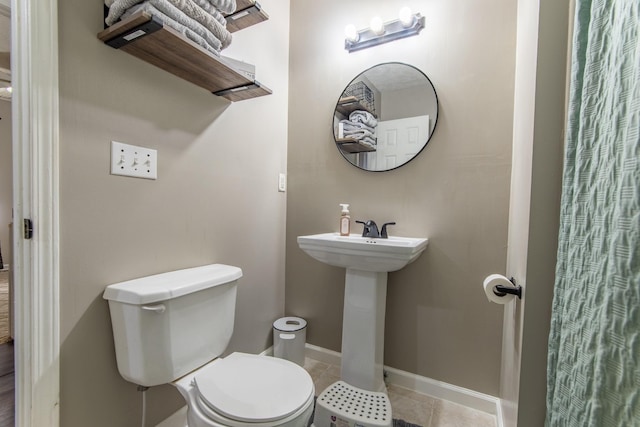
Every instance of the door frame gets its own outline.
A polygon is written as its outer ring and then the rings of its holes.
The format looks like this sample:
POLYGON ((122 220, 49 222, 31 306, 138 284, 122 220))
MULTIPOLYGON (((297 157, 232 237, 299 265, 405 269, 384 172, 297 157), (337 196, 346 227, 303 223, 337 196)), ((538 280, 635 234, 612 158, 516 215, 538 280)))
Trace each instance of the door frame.
POLYGON ((12 104, 13 162, 13 234, 14 242, 12 267, 15 286, 15 370, 16 374, 15 411, 17 427, 59 426, 59 376, 60 372, 59 295, 59 238, 58 141, 59 137, 58 76, 58 29, 57 0, 11 0, 12 74, 13 95, 12 104), (23 219, 32 219, 34 236, 29 240, 24 237, 23 219))

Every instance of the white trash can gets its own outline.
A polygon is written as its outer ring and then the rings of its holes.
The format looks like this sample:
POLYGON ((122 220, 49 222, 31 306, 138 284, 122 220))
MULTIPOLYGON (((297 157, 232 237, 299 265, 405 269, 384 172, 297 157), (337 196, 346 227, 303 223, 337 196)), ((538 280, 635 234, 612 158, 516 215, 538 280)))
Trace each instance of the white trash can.
POLYGON ((307 323, 304 319, 296 317, 286 317, 276 320, 273 325, 274 345, 274 356, 294 362, 304 367, 306 335, 306 327, 307 323))

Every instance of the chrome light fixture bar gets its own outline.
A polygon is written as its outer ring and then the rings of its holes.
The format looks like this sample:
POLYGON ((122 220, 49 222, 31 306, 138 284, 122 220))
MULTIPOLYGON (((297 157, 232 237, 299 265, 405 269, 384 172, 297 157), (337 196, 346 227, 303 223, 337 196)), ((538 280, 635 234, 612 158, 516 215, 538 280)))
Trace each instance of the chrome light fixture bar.
POLYGON ((364 49, 410 36, 417 35, 425 26, 425 17, 417 13, 412 15, 404 16, 403 19, 398 19, 384 23, 381 27, 379 18, 373 18, 371 27, 356 31, 353 26, 348 26, 345 31, 346 35, 345 42, 345 49, 351 52, 364 49))

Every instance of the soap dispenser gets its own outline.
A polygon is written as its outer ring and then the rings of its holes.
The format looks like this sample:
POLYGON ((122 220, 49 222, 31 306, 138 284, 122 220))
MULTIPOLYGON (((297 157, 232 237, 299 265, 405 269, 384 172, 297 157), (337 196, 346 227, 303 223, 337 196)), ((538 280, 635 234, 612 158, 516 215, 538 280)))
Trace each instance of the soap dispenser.
POLYGON ((342 236, 349 236, 350 232, 350 214, 348 209, 349 205, 347 204, 339 204, 342 208, 339 226, 340 234, 342 236))

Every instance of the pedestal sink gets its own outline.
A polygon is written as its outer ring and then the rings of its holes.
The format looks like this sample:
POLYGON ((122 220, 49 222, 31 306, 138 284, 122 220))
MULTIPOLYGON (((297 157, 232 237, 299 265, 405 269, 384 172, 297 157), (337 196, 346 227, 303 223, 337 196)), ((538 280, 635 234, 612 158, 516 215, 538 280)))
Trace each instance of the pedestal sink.
POLYGON ((387 277, 387 273, 398 270, 416 259, 427 246, 428 239, 399 237, 379 238, 367 238, 357 235, 341 236, 336 232, 297 237, 298 245, 302 250, 315 259, 330 265, 346 268, 343 323, 341 379, 351 385, 369 391, 384 391, 383 370, 384 329, 387 277))

